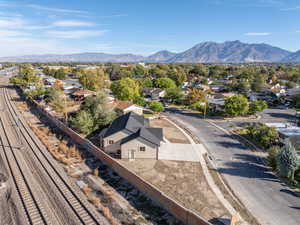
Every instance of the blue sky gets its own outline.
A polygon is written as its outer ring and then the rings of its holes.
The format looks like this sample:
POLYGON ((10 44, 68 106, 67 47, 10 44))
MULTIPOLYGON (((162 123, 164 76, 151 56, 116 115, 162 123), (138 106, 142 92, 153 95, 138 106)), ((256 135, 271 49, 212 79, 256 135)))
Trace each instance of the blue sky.
POLYGON ((221 42, 231 40, 239 40, 249 43, 266 43, 290 50, 295 51, 300 49, 300 1, 292 0, 189 0, 182 1, 176 0, 80 0, 42 0, 0 1, 0 56, 11 56, 29 54, 36 54, 57 53, 62 54, 84 52, 131 53, 146 55, 165 49, 177 52, 183 51, 198 43, 205 41, 212 41, 221 42))

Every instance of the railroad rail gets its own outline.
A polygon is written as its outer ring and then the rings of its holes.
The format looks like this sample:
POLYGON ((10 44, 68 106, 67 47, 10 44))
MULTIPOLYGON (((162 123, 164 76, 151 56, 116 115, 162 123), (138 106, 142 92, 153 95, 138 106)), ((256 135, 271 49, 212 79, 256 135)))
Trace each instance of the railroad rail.
POLYGON ((25 172, 20 164, 22 161, 18 155, 15 151, 19 151, 13 148, 12 143, 11 143, 2 118, 0 118, 1 127, 3 130, 4 136, 0 136, 0 140, 5 158, 7 162, 8 168, 10 172, 12 180, 17 190, 18 196, 22 203, 22 207, 26 214, 28 222, 31 225, 45 224, 50 225, 50 221, 46 213, 41 204, 41 200, 34 194, 35 190, 30 184, 30 178, 29 180, 30 175, 25 173, 25 172))
POLYGON ((69 218, 71 224, 76 224, 93 225, 102 224, 103 220, 89 204, 86 199, 83 199, 76 191, 75 187, 66 181, 66 177, 64 177, 55 164, 55 160, 49 157, 49 153, 46 149, 41 147, 41 143, 37 139, 33 133, 25 124, 23 120, 19 115, 15 106, 11 101, 11 98, 7 88, 3 88, 3 92, 8 111, 9 112, 14 123, 19 124, 20 128, 20 134, 25 142, 27 148, 33 156, 39 167, 43 168, 44 173, 46 173, 47 178, 51 184, 51 185, 55 187, 57 192, 60 193, 60 200, 68 205, 68 209, 72 212, 73 218, 69 218))

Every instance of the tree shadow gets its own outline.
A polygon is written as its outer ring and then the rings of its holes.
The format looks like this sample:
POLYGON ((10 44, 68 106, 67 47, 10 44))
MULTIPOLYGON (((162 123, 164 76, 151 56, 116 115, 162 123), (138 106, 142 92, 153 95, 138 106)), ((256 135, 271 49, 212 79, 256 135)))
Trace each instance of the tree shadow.
POLYGON ((215 143, 225 148, 229 148, 227 149, 233 148, 237 148, 243 150, 247 150, 247 149, 243 144, 239 143, 230 142, 222 141, 216 141, 215 143))
POLYGON ((290 114, 284 113, 267 113, 267 115, 269 115, 271 117, 283 119, 290 120, 295 120, 296 118, 295 116, 290 114))
POLYGON ((229 162, 225 163, 225 167, 221 168, 218 169, 219 172, 225 174, 229 174, 235 176, 260 179, 273 182, 280 182, 280 180, 275 176, 271 173, 267 167, 263 165, 262 160, 264 158, 256 156, 247 154, 235 154, 233 158, 234 161, 229 162))
POLYGON ((279 191, 290 195, 294 197, 300 197, 300 194, 297 193, 293 191, 286 189, 282 189, 279 191))

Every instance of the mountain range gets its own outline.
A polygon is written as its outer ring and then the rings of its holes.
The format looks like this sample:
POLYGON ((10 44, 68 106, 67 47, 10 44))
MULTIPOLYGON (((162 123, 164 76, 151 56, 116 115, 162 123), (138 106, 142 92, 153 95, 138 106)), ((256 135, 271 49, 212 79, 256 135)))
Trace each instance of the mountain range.
POLYGON ((117 54, 95 53, 84 53, 60 55, 56 54, 38 55, 30 55, 11 57, 0 57, 0 62, 112 62, 116 63, 127 62, 154 62, 177 63, 210 63, 217 62, 224 63, 235 62, 239 63, 248 62, 300 62, 300 50, 296 52, 291 52, 277 47, 262 43, 263 44, 253 44, 243 43, 239 41, 227 41, 223 43, 209 42, 203 42, 183 52, 177 53, 171 52, 166 50, 160 51, 147 57, 141 55, 129 54, 117 54))

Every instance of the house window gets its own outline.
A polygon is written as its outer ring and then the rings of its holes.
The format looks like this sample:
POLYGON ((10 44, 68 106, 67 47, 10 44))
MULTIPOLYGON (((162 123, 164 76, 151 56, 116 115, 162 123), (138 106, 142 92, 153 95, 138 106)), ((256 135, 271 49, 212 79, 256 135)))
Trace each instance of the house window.
POLYGON ((109 140, 109 144, 114 144, 114 141, 113 140, 109 140))
POLYGON ((144 152, 146 149, 145 147, 140 147, 140 151, 144 152))

